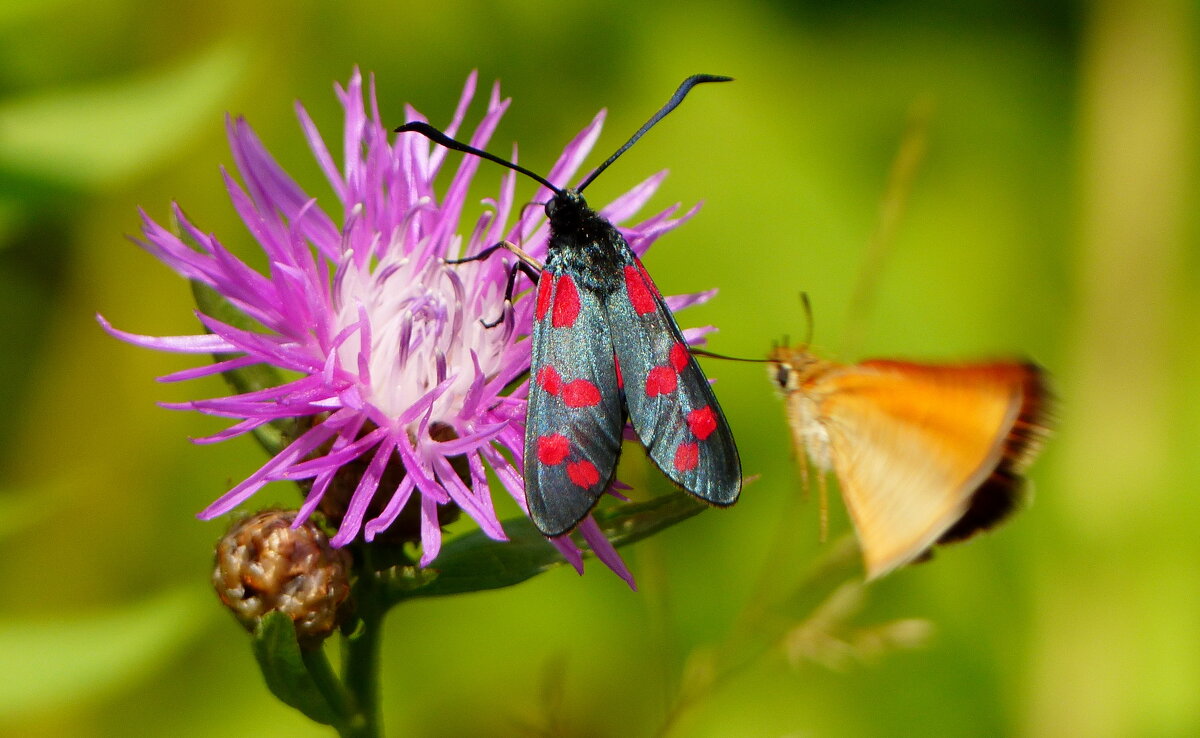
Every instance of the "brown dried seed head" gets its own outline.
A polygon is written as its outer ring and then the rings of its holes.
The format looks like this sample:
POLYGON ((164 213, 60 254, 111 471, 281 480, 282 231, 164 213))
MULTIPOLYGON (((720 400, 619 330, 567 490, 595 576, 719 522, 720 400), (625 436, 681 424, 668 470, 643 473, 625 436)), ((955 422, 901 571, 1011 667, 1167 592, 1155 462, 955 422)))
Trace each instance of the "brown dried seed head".
POLYGON ((213 583, 219 597, 249 631, 253 631, 263 616, 274 611, 284 612, 294 621, 300 643, 310 646, 315 645, 332 633, 350 611, 349 553, 333 548, 320 528, 309 520, 295 530, 291 527, 296 515, 295 511, 267 510, 234 524, 217 545, 213 583))

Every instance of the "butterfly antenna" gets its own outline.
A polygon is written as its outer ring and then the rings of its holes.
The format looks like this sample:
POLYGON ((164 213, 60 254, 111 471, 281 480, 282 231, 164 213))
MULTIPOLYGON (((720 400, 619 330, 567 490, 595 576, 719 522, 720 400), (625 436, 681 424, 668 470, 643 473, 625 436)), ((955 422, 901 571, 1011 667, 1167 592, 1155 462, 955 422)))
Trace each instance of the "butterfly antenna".
POLYGON ((557 187, 541 176, 523 167, 485 151, 453 139, 427 123, 418 121, 407 123, 394 129, 395 133, 414 132, 420 133, 434 142, 446 148, 476 156, 499 164, 533 179, 557 194, 561 193, 561 189, 557 187))
POLYGON ((733 81, 732 77, 704 74, 698 74, 689 77, 683 81, 667 103, 653 116, 621 147, 586 178, 582 184, 576 190, 581 193, 593 180, 634 144, 648 131, 664 117, 675 109, 683 100, 693 87, 701 83, 733 81))
POLYGON ((805 338, 802 344, 802 349, 807 350, 811 345, 814 328, 814 320, 810 300, 807 292, 800 292, 800 298, 803 312, 805 317, 806 325, 806 329, 805 338))

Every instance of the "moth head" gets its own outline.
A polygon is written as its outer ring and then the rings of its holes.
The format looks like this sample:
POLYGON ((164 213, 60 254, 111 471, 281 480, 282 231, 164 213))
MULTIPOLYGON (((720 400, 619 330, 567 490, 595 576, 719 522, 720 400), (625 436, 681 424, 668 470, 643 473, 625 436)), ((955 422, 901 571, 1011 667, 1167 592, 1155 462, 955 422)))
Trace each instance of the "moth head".
POLYGON ((562 228, 582 219, 582 215, 588 211, 587 203, 578 190, 567 188, 556 193, 545 205, 545 213, 553 225, 562 228))

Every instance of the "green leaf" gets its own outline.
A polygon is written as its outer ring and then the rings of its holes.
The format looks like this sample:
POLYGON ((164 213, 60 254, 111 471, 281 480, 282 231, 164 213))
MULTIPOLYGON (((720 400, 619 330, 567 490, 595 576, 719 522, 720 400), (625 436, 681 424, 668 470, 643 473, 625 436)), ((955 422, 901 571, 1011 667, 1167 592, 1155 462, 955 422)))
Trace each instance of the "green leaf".
POLYGON ((596 512, 594 516, 602 531, 616 548, 635 543, 711 508, 712 507, 687 494, 668 494, 644 503, 619 506, 596 512))
POLYGON ((253 644, 254 652, 267 685, 271 692, 284 703, 298 710, 311 719, 322 724, 335 725, 343 721, 342 717, 326 697, 311 674, 297 640, 294 624, 286 614, 279 612, 271 612, 262 619, 255 633, 253 644))
MULTIPOLYGON (((392 603, 414 597, 441 596, 507 587, 519 583, 567 562, 526 517, 504 521, 503 526, 510 539, 506 542, 492 540, 479 530, 461 536, 447 543, 430 570, 402 567, 384 573, 383 598, 392 603)), ((643 503, 621 505, 595 514, 603 533, 618 547, 631 544, 704 511, 709 507, 684 494, 668 494, 643 503)))
POLYGON ((187 61, 154 72, 72 89, 41 91, 0 104, 0 169, 69 186, 98 188, 127 177, 169 158, 181 143, 201 129, 212 127, 212 116, 222 107, 246 65, 246 53, 230 43, 220 43, 187 61))
POLYGON ((93 615, 68 618, 43 617, 0 621, 0 651, 4 656, 5 668, 0 670, 0 718, 5 719, 24 713, 77 703, 81 700, 111 692, 158 671, 179 648, 193 637, 214 612, 213 608, 198 606, 200 599, 198 589, 190 588, 169 591, 134 605, 103 611, 93 615))

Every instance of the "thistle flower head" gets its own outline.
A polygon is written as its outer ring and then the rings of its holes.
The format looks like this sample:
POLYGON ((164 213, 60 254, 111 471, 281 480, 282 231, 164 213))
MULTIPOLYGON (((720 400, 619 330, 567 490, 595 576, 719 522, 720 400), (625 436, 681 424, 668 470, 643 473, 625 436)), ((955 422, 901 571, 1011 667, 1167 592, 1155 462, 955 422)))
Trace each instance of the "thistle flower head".
MULTIPOLYGON (((345 113, 340 167, 302 106, 296 110, 311 149, 339 201, 334 211, 325 210, 272 159, 244 119, 229 119, 228 135, 240 181, 223 173, 232 204, 268 260, 265 272, 255 271, 174 207, 179 235, 143 214, 142 246, 186 278, 208 286, 263 328, 252 332, 198 312, 204 335, 153 337, 126 333, 101 322, 112 335, 142 346, 169 351, 221 355, 217 362, 162 378, 184 380, 264 363, 286 371, 290 378, 276 387, 168 406, 232 419, 228 429, 197 442, 220 442, 282 419, 300 419, 302 431, 281 451, 199 514, 206 519, 231 511, 272 480, 303 481, 308 491, 295 524, 338 496, 335 547, 360 538, 369 541, 407 520, 415 521, 412 538, 421 542, 423 567, 438 555, 447 514, 461 509, 495 540, 506 537, 493 507, 486 468, 524 509, 521 463, 533 300, 526 290, 506 309, 504 295, 509 266, 503 257, 450 266, 444 261, 472 254, 505 238, 519 244, 535 258, 545 257, 548 229, 542 208, 523 208, 514 220, 516 173, 503 173, 496 196, 484 200, 480 214, 467 216, 469 188, 481 161, 466 155, 451 172, 447 151, 414 134, 392 136, 380 120, 373 81, 365 98, 357 70, 346 87, 336 89, 345 113), (483 326, 507 310, 500 326, 483 326)), ((547 178, 564 186, 573 180, 600 133, 602 111, 566 147, 547 178)), ((634 250, 642 254, 658 236, 690 217, 671 208, 623 231, 634 250)), ((601 210, 618 227, 645 203, 666 174, 658 173, 601 210)), ((485 148, 509 103, 493 86, 483 118, 466 141, 485 148)), ((630 574, 590 517, 578 529, 598 556, 624 578, 630 574)), ((446 133, 457 135, 476 90, 472 73, 446 133)), ((566 536, 552 541, 580 569, 580 549, 566 536)), ((709 293, 670 299, 673 309, 707 299, 709 293)), ((545 201, 550 193, 543 188, 532 200, 545 201)), ((410 108, 406 120, 424 120, 410 108)))

